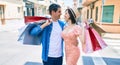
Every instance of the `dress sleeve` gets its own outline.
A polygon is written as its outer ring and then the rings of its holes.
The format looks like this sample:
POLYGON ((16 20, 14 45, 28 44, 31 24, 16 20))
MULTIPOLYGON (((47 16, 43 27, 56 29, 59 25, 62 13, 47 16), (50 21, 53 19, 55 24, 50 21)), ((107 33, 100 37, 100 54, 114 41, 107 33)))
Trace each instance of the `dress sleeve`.
POLYGON ((75 28, 74 32, 76 36, 78 36, 82 34, 82 30, 80 26, 77 25, 75 28))

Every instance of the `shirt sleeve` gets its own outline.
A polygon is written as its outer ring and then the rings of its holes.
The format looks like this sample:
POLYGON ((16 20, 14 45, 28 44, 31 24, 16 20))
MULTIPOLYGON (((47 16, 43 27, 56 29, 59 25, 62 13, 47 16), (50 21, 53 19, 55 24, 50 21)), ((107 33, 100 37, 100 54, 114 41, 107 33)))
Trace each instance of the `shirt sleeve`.
POLYGON ((37 26, 33 28, 30 32, 30 35, 35 36, 37 36, 42 30, 42 29, 38 24, 37 26))
POLYGON ((76 26, 74 32, 76 36, 78 36, 82 34, 82 30, 80 26, 76 26))

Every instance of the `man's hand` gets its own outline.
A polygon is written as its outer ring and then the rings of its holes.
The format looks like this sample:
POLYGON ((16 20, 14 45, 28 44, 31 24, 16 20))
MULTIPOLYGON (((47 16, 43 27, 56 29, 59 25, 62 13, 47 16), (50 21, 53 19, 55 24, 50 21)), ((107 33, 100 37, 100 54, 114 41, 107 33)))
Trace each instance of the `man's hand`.
POLYGON ((48 20, 42 25, 41 26, 42 29, 51 24, 52 20, 53 19, 50 19, 48 20))

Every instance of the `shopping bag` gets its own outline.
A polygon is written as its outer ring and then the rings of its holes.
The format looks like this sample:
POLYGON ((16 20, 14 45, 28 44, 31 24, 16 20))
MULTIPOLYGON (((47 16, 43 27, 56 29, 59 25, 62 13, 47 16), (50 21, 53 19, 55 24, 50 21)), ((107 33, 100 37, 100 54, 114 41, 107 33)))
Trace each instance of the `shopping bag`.
POLYGON ((43 20, 47 20, 51 18, 39 16, 25 16, 24 19, 25 23, 35 22, 38 21, 43 20))
POLYGON ((93 22, 93 23, 88 24, 98 32, 101 37, 103 35, 101 34, 106 32, 98 26, 93 22))
POLYGON ((19 34, 18 41, 19 41, 24 44, 31 45, 40 45, 41 43, 41 37, 43 37, 39 34, 38 36, 34 36, 30 35, 30 31, 35 27, 39 25, 39 26, 43 24, 44 22, 45 24, 45 20, 51 19, 50 18, 35 16, 25 16, 24 19, 25 19, 25 23, 28 23, 26 25, 19 30, 19 34), (42 20, 42 21, 41 22, 41 20, 42 20))
POLYGON ((19 32, 18 42, 19 41, 24 44, 29 45, 40 45, 41 41, 41 35, 35 36, 30 35, 30 31, 33 30, 31 29, 35 27, 39 24, 34 23, 30 23, 25 26, 20 30, 19 29, 20 34, 19 32))
POLYGON ((86 53, 90 53, 94 51, 93 50, 92 42, 88 28, 85 28, 85 43, 83 49, 84 47, 83 51, 86 53))
POLYGON ((91 53, 95 51, 100 50, 106 47, 107 47, 107 45, 104 41, 100 36, 96 30, 88 25, 86 25, 85 30, 85 47, 84 52, 87 53, 91 53))
POLYGON ((93 28, 89 27, 91 28, 88 28, 89 34, 90 34, 90 38, 92 43, 92 47, 93 51, 100 50, 101 48, 100 43, 98 41, 100 40, 97 40, 94 33, 96 32, 92 31, 93 28))
POLYGON ((91 30, 93 33, 100 46, 102 49, 106 47, 107 47, 107 45, 100 35, 98 33, 94 28, 91 28, 91 30))

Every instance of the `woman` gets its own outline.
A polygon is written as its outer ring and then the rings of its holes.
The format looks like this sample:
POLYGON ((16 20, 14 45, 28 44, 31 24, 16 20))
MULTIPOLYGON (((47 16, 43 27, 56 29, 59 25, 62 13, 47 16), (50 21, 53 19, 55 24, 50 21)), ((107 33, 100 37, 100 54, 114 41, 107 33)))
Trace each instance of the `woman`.
POLYGON ((80 50, 78 46, 78 37, 82 38, 80 37, 82 33, 81 31, 82 31, 80 26, 79 25, 75 25, 77 24, 76 20, 76 16, 73 10, 69 8, 67 10, 66 8, 65 14, 64 18, 65 16, 65 21, 67 22, 67 26, 65 28, 62 33, 62 37, 63 37, 65 43, 65 47, 66 61, 66 65, 77 65, 77 62, 79 58, 80 54, 80 50))

